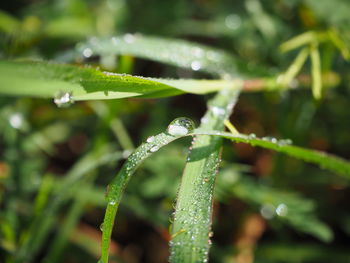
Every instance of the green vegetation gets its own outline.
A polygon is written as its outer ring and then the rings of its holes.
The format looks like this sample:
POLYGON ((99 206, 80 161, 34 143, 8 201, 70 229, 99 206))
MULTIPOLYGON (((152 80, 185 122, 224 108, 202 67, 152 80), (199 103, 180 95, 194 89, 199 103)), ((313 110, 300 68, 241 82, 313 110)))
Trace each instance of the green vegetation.
POLYGON ((0 4, 0 261, 5 263, 44 262, 152 262, 191 263, 204 262, 241 263, 266 262, 347 262, 350 230, 349 195, 350 157, 348 63, 350 56, 350 7, 345 0, 300 0, 292 1, 250 0, 233 3, 229 1, 169 1, 153 0, 148 2, 116 0, 53 0, 22 2, 18 0, 0 4))

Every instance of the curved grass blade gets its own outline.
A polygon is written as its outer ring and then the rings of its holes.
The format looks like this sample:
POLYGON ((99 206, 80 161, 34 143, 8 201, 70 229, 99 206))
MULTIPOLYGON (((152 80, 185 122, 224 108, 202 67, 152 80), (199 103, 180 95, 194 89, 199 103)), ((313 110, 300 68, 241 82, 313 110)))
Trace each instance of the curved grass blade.
POLYGON ((120 74, 112 74, 104 72, 92 68, 42 62, 30 62, 0 61, 0 93, 9 95, 26 96, 49 98, 55 97, 60 92, 70 92, 74 100, 111 99, 140 96, 150 94, 157 92, 159 97, 162 95, 161 91, 166 91, 168 95, 177 95, 184 92, 158 82, 139 77, 120 74))
POLYGON ((324 169, 326 169, 335 173, 346 177, 350 180, 350 163, 349 161, 331 154, 315 150, 306 149, 301 147, 290 145, 290 140, 277 140, 277 139, 268 137, 258 138, 253 134, 249 135, 239 134, 235 134, 224 132, 212 132, 206 131, 202 129, 196 129, 193 134, 199 134, 215 136, 219 136, 223 138, 229 139, 235 142, 242 143, 246 143, 251 145, 260 147, 280 152, 295 158, 300 159, 306 162, 312 163, 317 165, 324 169))
POLYGON ((74 101, 85 100, 114 99, 132 97, 155 98, 159 97, 174 96, 188 92, 198 94, 203 94, 213 92, 233 85, 233 81, 227 80, 179 80, 148 78, 115 73, 103 72, 93 68, 44 62, 4 61, 0 61, 0 94, 16 96, 26 96, 46 98, 53 98, 59 93, 66 92, 70 93, 74 101))
POLYGON ((227 75, 236 76, 238 75, 243 76, 247 74, 256 76, 258 74, 266 76, 270 75, 266 71, 253 65, 248 65, 231 54, 222 50, 195 43, 182 40, 146 36, 139 34, 128 34, 105 39, 93 37, 86 43, 82 43, 76 47, 78 52, 83 55, 102 55, 119 54, 132 55, 140 58, 147 59, 183 68, 191 69, 195 71, 200 71, 222 76, 227 75))
POLYGON ((129 157, 122 167, 117 176, 113 179, 108 188, 107 199, 108 202, 102 227, 101 226, 102 234, 102 249, 100 262, 107 263, 108 259, 109 248, 111 235, 115 217, 125 188, 134 172, 135 172, 138 166, 148 157, 153 153, 174 140, 187 134, 194 128, 190 121, 186 118, 182 118, 185 125, 176 125, 172 123, 169 126, 167 131, 154 136, 149 137, 146 142, 140 145, 129 157), (191 124, 188 127, 187 124, 191 124))
MULTIPOLYGON (((162 133, 156 136, 149 137, 145 143, 138 147, 128 159, 110 185, 107 197, 108 203, 103 224, 102 245, 102 253, 100 262, 107 263, 110 240, 115 217, 124 190, 132 175, 140 164, 154 152, 172 141, 185 136, 197 136, 192 149, 184 174, 182 185, 186 185, 186 188, 180 189, 173 229, 172 251, 171 258, 172 262, 178 262, 183 257, 187 258, 186 251, 190 254, 190 260, 206 260, 209 247, 210 221, 212 194, 216 170, 219 162, 219 152, 221 140, 211 138, 225 138, 237 142, 247 143, 253 146, 257 146, 281 152, 296 158, 319 165, 323 168, 345 176, 350 178, 350 162, 338 157, 314 150, 310 150, 295 146, 288 145, 289 141, 283 140, 279 141, 275 139, 265 138, 259 139, 253 135, 233 134, 225 132, 215 131, 209 130, 208 125, 218 128, 223 128, 223 121, 227 115, 227 111, 218 119, 212 117, 223 111, 218 110, 218 104, 226 104, 221 101, 210 105, 210 109, 202 120, 201 128, 195 130, 191 133, 174 136, 167 133, 162 133), (186 220, 192 219, 197 224, 197 230, 186 220), (207 205, 204 209, 199 206, 198 198, 207 205), (201 177, 197 177, 199 168, 203 172, 201 177), (193 248, 194 252, 188 252, 187 246, 193 248), (185 173, 190 173, 197 176, 186 176, 185 173), (205 244, 201 246, 197 244, 205 244)), ((226 95, 222 97, 222 90, 220 99, 228 98, 239 91, 232 91, 232 94, 224 93, 226 95)), ((233 107, 231 102, 228 106, 233 107)))
MULTIPOLYGON (((207 262, 210 245, 210 238, 212 211, 213 194, 215 179, 220 161, 220 151, 222 144, 222 138, 205 135, 198 135, 193 140, 191 148, 183 175, 177 201, 172 230, 172 239, 170 242, 170 263, 187 262, 207 262)), ((200 129, 207 130, 223 130, 225 121, 231 113, 238 97, 241 89, 226 89, 218 93, 208 104, 208 109, 201 121, 200 129)))

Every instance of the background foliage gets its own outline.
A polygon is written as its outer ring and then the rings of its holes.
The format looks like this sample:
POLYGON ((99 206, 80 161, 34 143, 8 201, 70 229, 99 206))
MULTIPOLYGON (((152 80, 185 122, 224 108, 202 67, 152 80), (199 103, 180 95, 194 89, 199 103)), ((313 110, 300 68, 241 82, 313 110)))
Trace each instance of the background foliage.
MULTIPOLYGON (((315 91, 315 64, 310 52, 297 80, 286 84, 297 89, 277 89, 242 94, 231 120, 241 133, 289 138, 297 145, 329 152, 350 159, 348 63, 350 36, 350 6, 346 0, 312 0, 274 1, 270 0, 224 1, 207 0, 89 1, 76 0, 16 1, 1 2, 0 19, 0 59, 47 60, 81 66, 86 64, 107 71, 156 78, 183 78, 208 79, 223 75, 219 65, 232 68, 238 78, 266 77, 265 81, 273 81, 290 67, 305 46, 316 43, 319 51, 323 88, 321 99, 314 99, 310 87, 315 91), (187 54, 179 54, 171 63, 158 54, 171 48, 168 43, 185 40, 215 48, 227 60, 202 72, 197 65, 186 64, 187 54), (117 36, 126 43, 126 51, 116 51, 110 46, 99 43, 100 49, 93 49, 96 41, 106 41, 117 36), (139 37, 131 32, 156 37, 142 44, 142 49, 128 45, 128 38, 139 37), (312 32, 311 37, 291 42, 286 41, 306 32, 312 32), (159 49, 166 40, 166 48, 159 49)), ((103 218, 106 187, 132 149, 150 136, 163 131, 170 121, 179 116, 190 117, 198 123, 205 111, 205 103, 211 95, 184 94, 179 96, 155 99, 130 98, 117 100, 77 102, 69 108, 58 108, 51 100, 2 96, 0 102, 0 262, 96 262, 100 252, 100 224, 103 218)), ((215 191, 213 238, 209 262, 348 262, 350 257, 348 250, 350 230, 349 181, 330 172, 281 154, 239 143, 233 144, 226 141, 215 191)), ((118 227, 114 230, 111 251, 113 262, 166 262, 168 257, 169 223, 188 149, 189 139, 185 138, 163 148, 144 163, 128 186, 118 216, 118 227)), ((6 84, 6 79, 16 79, 7 62, 0 62, 1 92, 14 88, 6 84)), ((96 77, 94 69, 87 69, 76 74, 70 72, 69 82, 82 78, 96 77)), ((17 90, 24 86, 26 80, 18 78, 17 90)), ((174 91, 158 84, 161 92, 174 91)), ((159 93, 155 97, 182 94, 159 93)), ((51 68, 42 66, 43 74, 51 68)), ((28 70, 28 76, 38 78, 28 70)))

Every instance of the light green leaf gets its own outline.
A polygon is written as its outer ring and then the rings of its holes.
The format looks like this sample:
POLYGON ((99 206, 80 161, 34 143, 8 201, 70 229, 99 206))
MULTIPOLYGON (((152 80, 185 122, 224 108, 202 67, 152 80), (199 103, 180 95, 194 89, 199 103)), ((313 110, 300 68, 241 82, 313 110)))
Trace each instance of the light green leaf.
POLYGON ((106 39, 100 39, 95 37, 90 39, 87 43, 78 45, 77 49, 80 54, 89 57, 93 55, 100 55, 118 54, 129 55, 160 62, 179 67, 191 69, 195 71, 200 71, 222 76, 228 75, 231 76, 244 75, 250 73, 256 75, 263 72, 264 76, 270 75, 265 70, 259 69, 253 65, 245 63, 227 52, 214 48, 203 45, 182 40, 165 38, 144 36, 139 34, 127 34, 123 36, 118 36, 106 39))
POLYGON ((198 94, 203 94, 216 91, 234 85, 238 82, 233 80, 186 80, 182 79, 178 80, 149 78, 128 75, 103 72, 93 68, 43 62, 0 61, 0 94, 16 96, 26 96, 46 98, 54 98, 58 93, 66 92, 70 93, 73 99, 77 101, 83 100, 116 99, 130 97, 136 97, 153 98, 179 95, 187 92, 198 94))

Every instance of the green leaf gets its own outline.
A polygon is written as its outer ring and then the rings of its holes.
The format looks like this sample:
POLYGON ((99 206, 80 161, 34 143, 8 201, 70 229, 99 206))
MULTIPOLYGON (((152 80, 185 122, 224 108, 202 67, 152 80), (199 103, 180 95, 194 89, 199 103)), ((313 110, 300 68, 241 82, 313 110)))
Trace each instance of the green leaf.
POLYGON ((145 59, 156 61, 183 68, 210 73, 215 75, 224 76, 228 75, 233 76, 249 74, 258 75, 259 72, 265 76, 269 75, 266 71, 251 64, 248 65, 231 54, 222 50, 195 43, 182 40, 165 38, 144 36, 139 34, 127 34, 123 36, 118 36, 106 39, 102 39, 94 37, 87 43, 78 45, 77 51, 83 55, 100 55, 119 54, 130 55, 145 59))
POLYGON ((186 118, 177 118, 169 126, 167 131, 150 137, 134 151, 123 165, 121 169, 109 185, 108 189, 107 198, 108 203, 107 206, 103 223, 102 232, 102 249, 100 262, 108 262, 110 239, 113 227, 115 217, 125 189, 131 177, 142 162, 146 159, 153 153, 157 151, 164 146, 176 139, 182 137, 192 130, 192 121, 186 118), (182 123, 188 124, 191 126, 183 126, 179 127, 176 122, 178 120, 182 123), (175 132, 172 132, 171 127, 175 128, 175 132))
POLYGON ((67 92, 71 94, 73 100, 78 101, 83 100, 116 99, 130 97, 134 97, 153 98, 179 95, 186 92, 198 94, 203 94, 219 90, 234 85, 238 81, 224 80, 179 80, 148 78, 115 73, 103 72, 93 68, 43 62, 0 61, 0 94, 16 96, 26 96, 46 98, 52 98, 61 93, 67 92))
POLYGON ((312 92, 315 99, 320 99, 322 95, 322 85, 321 66, 320 55, 319 53, 318 46, 316 43, 311 45, 310 50, 311 65, 312 81, 312 92))
MULTIPOLYGON (((223 140, 219 137, 213 137, 205 135, 199 135, 194 138, 183 174, 181 184, 178 195, 172 230, 172 239, 170 242, 170 262, 174 263, 181 262, 207 262, 210 245, 210 238, 212 211, 213 194, 216 176, 220 160, 220 153, 223 140)), ((201 122, 200 129, 207 129, 224 130, 224 122, 231 114, 240 92, 239 88, 235 90, 223 90, 214 97, 208 104, 208 109, 201 122)))
POLYGON ((326 169, 335 173, 346 177, 350 179, 350 162, 342 158, 323 152, 315 150, 306 149, 301 147, 290 145, 290 142, 287 140, 278 140, 274 138, 265 137, 263 138, 256 138, 254 134, 249 135, 239 134, 233 134, 225 132, 214 132, 204 131, 197 128, 193 133, 198 135, 200 134, 218 136, 229 139, 235 142, 246 143, 251 145, 273 150, 302 160, 306 162, 312 163, 317 165, 324 169, 326 169))

